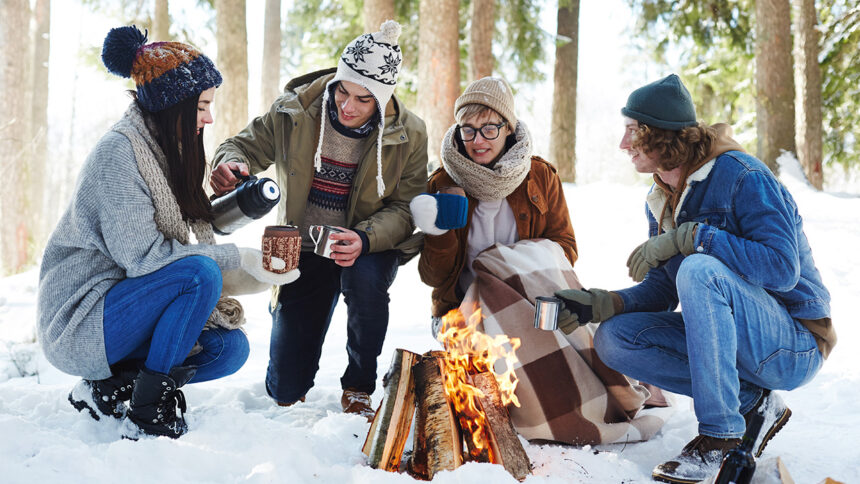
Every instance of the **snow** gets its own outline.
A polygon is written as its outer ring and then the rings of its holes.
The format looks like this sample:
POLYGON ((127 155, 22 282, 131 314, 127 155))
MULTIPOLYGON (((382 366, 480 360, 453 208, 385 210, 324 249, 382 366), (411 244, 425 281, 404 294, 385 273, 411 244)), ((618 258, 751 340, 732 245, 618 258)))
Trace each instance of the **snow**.
MULTIPOLYGON (((0 279, 0 464, 2 482, 85 482, 93 484, 119 482, 238 482, 403 483, 412 481, 410 476, 369 469, 360 450, 369 426, 362 418, 341 413, 339 378, 346 364, 344 305, 337 308, 323 351, 320 372, 306 402, 287 408, 276 407, 265 393, 263 381, 267 364, 270 320, 267 310, 268 294, 241 297, 247 313, 251 356, 240 372, 222 380, 185 386, 190 432, 179 440, 160 438, 133 442, 119 438, 119 422, 93 420, 85 413, 76 412, 65 398, 77 379, 50 367, 35 342, 37 268, 26 273, 0 279)), ((781 394, 794 413, 789 423, 769 445, 762 459, 780 456, 797 483, 816 483, 828 476, 843 482, 860 482, 860 452, 855 440, 860 421, 855 402, 860 401, 860 355, 853 297, 860 293, 857 273, 860 268, 860 198, 813 191, 799 176, 790 157, 783 160, 783 180, 798 202, 819 269, 833 297, 832 309, 840 341, 817 377, 805 387, 781 394)), ((623 261, 647 232, 642 205, 647 186, 603 183, 564 186, 580 249, 576 270, 586 287, 621 288, 630 284, 623 261)), ((658 435, 649 442, 590 447, 523 444, 535 468, 526 483, 596 482, 649 482, 652 466, 675 455, 697 432, 690 399, 677 395, 678 409, 658 435)), ((429 289, 420 282, 414 261, 401 268, 391 291, 391 316, 387 340, 378 364, 384 372, 396 347, 422 352, 440 347, 430 335, 429 289)), ((516 483, 500 466, 473 463, 436 476, 435 483, 516 483)), ((258 246, 264 225, 274 221, 264 218, 223 239, 245 246, 258 246)))

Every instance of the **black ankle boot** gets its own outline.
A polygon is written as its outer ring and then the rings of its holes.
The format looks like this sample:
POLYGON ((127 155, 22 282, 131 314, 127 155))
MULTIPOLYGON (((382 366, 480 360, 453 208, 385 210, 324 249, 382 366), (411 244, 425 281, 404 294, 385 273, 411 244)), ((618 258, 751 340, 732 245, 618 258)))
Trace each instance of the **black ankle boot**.
POLYGON ((187 432, 187 425, 184 418, 186 404, 183 393, 179 389, 193 377, 197 370, 195 366, 173 367, 167 375, 153 372, 145 368, 141 369, 135 383, 128 412, 128 418, 145 434, 153 436, 165 436, 176 439, 187 432), (177 414, 177 405, 182 414, 177 414))
POLYGON ((102 380, 89 380, 83 379, 74 386, 68 397, 69 402, 79 411, 88 410, 91 417, 99 421, 101 416, 111 417, 121 419, 125 416, 127 408, 124 402, 131 398, 134 380, 139 371, 139 362, 121 362, 111 366, 112 376, 102 380))

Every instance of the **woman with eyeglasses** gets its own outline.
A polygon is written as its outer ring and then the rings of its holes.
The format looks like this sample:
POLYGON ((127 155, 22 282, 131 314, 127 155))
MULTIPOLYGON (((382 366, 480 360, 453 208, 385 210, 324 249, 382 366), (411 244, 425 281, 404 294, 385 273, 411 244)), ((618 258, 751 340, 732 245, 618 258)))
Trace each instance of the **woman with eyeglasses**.
POLYGON ((437 333, 441 316, 460 305, 467 289, 475 278, 472 263, 480 252, 496 243, 507 245, 526 239, 544 238, 557 242, 572 265, 577 257, 576 242, 560 179, 550 163, 532 154, 531 136, 525 124, 515 118, 513 93, 503 78, 488 77, 472 82, 455 103, 455 124, 447 132, 442 142, 441 153, 443 167, 431 174, 426 195, 421 195, 412 201, 411 206, 416 225, 426 233, 425 243, 419 262, 419 272, 422 280, 433 288, 432 299, 433 333, 437 333))

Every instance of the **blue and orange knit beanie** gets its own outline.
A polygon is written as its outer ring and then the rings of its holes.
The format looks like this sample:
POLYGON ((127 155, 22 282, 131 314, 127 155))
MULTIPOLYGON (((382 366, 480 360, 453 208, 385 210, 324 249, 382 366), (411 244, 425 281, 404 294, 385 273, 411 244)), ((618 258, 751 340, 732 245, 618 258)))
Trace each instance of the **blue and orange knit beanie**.
POLYGON ((149 112, 158 112, 222 83, 222 76, 209 58, 192 46, 177 42, 154 42, 146 45, 147 35, 134 26, 128 26, 111 29, 104 41, 101 60, 111 73, 126 78, 131 77, 136 85, 138 102, 149 112))

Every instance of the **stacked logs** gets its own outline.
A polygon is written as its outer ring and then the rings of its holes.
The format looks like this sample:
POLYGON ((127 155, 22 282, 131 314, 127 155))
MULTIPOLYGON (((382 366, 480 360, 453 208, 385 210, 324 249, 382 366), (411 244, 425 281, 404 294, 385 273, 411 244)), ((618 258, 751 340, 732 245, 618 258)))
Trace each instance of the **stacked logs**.
POLYGON ((363 448, 372 467, 394 472, 401 471, 405 445, 414 419, 413 450, 404 467, 410 474, 421 479, 432 480, 436 473, 443 470, 453 470, 467 461, 489 462, 503 465, 517 480, 523 480, 530 472, 530 463, 513 427, 508 413, 502 402, 498 385, 493 374, 486 372, 469 375, 470 384, 480 389, 484 396, 478 399, 486 420, 484 440, 490 444, 487 452, 471 453, 471 435, 465 435, 458 422, 461 417, 450 403, 444 387, 444 352, 434 351, 421 355, 397 348, 388 372, 383 379, 384 389, 383 399, 373 420, 363 448))

